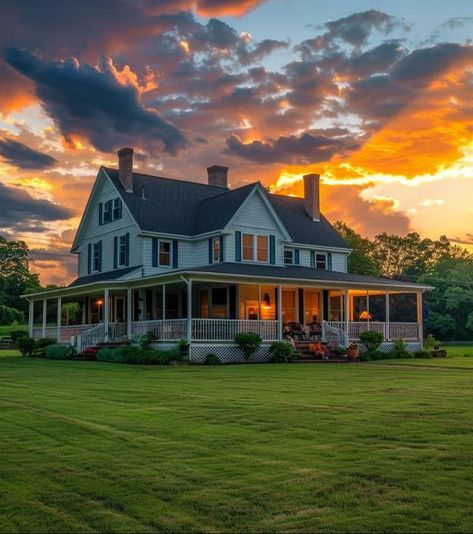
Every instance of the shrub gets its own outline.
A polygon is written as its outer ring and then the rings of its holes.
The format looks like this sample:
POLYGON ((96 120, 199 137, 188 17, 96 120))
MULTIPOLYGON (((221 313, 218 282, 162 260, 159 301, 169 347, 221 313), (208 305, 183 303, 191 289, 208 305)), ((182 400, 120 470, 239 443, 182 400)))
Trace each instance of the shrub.
POLYGON ((33 338, 26 336, 22 337, 20 337, 17 341, 17 345, 19 350, 23 356, 26 356, 31 357, 35 348, 36 348, 36 340, 33 338))
POLYGON ((139 341, 140 348, 146 350, 146 349, 150 349, 153 342, 157 341, 157 335, 152 332, 148 332, 140 338, 139 341))
POLYGON ((270 360, 274 362, 287 362, 292 360, 296 358, 297 354, 292 344, 284 341, 280 341, 271 344, 270 351, 271 356, 270 360))
POLYGON ((367 351, 360 353, 360 361, 373 361, 392 358, 391 357, 390 353, 386 353, 378 350, 375 350, 371 351, 367 351))
POLYGON ((99 350, 96 357, 98 361, 110 362, 119 363, 126 363, 125 357, 123 353, 123 347, 117 348, 110 348, 104 347, 99 350))
POLYGON ((430 351, 424 350, 418 350, 413 353, 413 357, 415 358, 424 359, 428 359, 432 358, 432 355, 430 351))
POLYGON ((243 354, 246 361, 248 361, 252 355, 256 352, 262 341, 262 338, 257 334, 250 332, 246 333, 237 333, 234 339, 236 343, 239 347, 243 354))
POLYGON ((183 352, 187 351, 187 350, 189 347, 189 341, 188 343, 187 339, 180 339, 178 343, 178 348, 183 352))
POLYGON ((396 339, 398 340, 394 340, 393 349, 391 353, 391 357, 397 359, 404 359, 411 358, 414 356, 407 349, 407 344, 401 339, 396 339))
POLYGON ((0 325, 10 325, 14 323, 22 323, 24 320, 24 314, 20 311, 15 308, 9 307, 5 305, 0 305, 0 325))
POLYGON ((431 334, 430 334, 425 338, 424 342, 424 346, 427 351, 430 351, 440 346, 440 342, 431 334))
POLYGON ((72 346, 68 345, 62 345, 56 344, 54 345, 50 345, 46 347, 46 358, 53 359, 70 359, 73 355, 75 351, 72 346))
POLYGON ((205 365, 221 365, 221 362, 217 355, 213 353, 209 353, 206 358, 205 363, 205 365))
POLYGON ((10 333, 9 337, 14 341, 17 341, 19 338, 28 336, 28 334, 27 330, 21 329, 23 330, 18 329, 16 330, 11 330, 10 333))
POLYGON ((46 357, 46 348, 51 345, 56 344, 56 339, 54 338, 41 338, 37 340, 36 341, 36 346, 34 352, 34 356, 41 357, 46 357))
POLYGON ((167 364, 172 360, 176 360, 180 361, 182 357, 178 349, 164 350, 144 349, 133 346, 123 346, 118 348, 102 348, 97 354, 97 360, 115 363, 142 364, 153 365, 163 365, 167 364))
POLYGON ((382 343, 384 339, 384 337, 382 333, 375 331, 366 331, 360 334, 360 340, 365 346, 368 352, 376 352, 382 343))

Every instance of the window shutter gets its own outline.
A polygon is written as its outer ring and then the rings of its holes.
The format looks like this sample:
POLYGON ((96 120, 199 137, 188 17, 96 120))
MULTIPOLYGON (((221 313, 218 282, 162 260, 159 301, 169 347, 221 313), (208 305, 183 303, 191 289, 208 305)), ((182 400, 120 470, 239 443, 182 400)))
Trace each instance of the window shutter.
POLYGON ((118 238, 116 235, 114 238, 114 244, 113 261, 114 269, 117 269, 118 263, 118 238))
POLYGON ((130 239, 130 235, 131 234, 127 233, 125 239, 126 244, 125 261, 125 265, 128 266, 129 266, 129 249, 130 239))
POLYGON ((269 248, 270 264, 275 264, 275 237, 274 235, 270 235, 269 248))
POLYGON ((212 240, 210 237, 208 240, 208 261, 210 265, 213 261, 213 245, 212 240))
POLYGON ((225 258, 224 249, 224 237, 222 236, 220 236, 220 262, 224 262, 224 256, 225 258))
POLYGON ((119 197, 118 201, 118 205, 119 217, 120 220, 122 217, 122 201, 119 197))
POLYGON ((294 263, 297 265, 301 264, 300 263, 300 253, 299 249, 295 249, 294 254, 294 263))
POLYGON ((102 272, 102 243, 101 239, 98 243, 99 257, 99 272, 102 272))
POLYGON ((332 270, 332 253, 329 252, 327 255, 327 268, 328 270, 332 270))
POLYGON ((240 262, 241 262, 241 232, 236 230, 235 235, 235 261, 240 262))
POLYGON ((101 201, 99 204, 99 225, 102 225, 103 223, 103 204, 101 201))
POLYGON ((315 255, 315 251, 311 250, 313 251, 310 251, 310 267, 315 268, 316 266, 315 255))
POLYGON ((88 266, 87 268, 88 274, 91 274, 92 268, 91 261, 92 263, 92 246, 89 242, 88 247, 88 253, 87 260, 88 266))
POLYGON ((178 242, 177 240, 173 240, 172 245, 172 264, 173 268, 178 268, 178 242))
POLYGON ((152 238, 152 267, 157 267, 158 265, 158 239, 156 238, 152 238))

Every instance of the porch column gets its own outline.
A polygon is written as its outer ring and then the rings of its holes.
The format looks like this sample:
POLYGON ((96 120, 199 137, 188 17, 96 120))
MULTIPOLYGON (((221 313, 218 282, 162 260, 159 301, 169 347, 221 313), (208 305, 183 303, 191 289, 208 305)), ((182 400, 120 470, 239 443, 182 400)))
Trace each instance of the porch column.
POLYGON ((107 287, 104 291, 104 324, 105 342, 108 342, 109 338, 109 317, 110 309, 109 294, 109 290, 107 287))
POLYGON ((421 291, 417 292, 417 313, 418 331, 418 335, 421 346, 421 349, 423 349, 423 312, 422 307, 423 309, 422 302, 423 296, 421 291))
POLYGON ((389 293, 387 290, 385 293, 385 337, 386 341, 390 341, 390 302, 389 293))
POLYGON ((164 283, 162 286, 162 319, 165 320, 166 318, 166 286, 164 283))
POLYGON ((349 305, 348 290, 344 290, 343 293, 343 311, 345 324, 345 328, 344 343, 347 348, 349 344, 349 305))
POLYGON ((279 340, 282 340, 283 337, 282 332, 282 290, 281 285, 277 285, 277 310, 278 326, 277 324, 278 330, 277 335, 279 340))
POLYGON ((370 315, 369 296, 369 290, 367 290, 366 293, 367 312, 367 317, 368 329, 369 331, 370 315))
POLYGON ((30 299, 29 303, 28 320, 28 329, 29 337, 33 337, 34 321, 34 301, 30 299))
POLYGON ((127 288, 127 306, 126 310, 127 314, 127 336, 128 340, 131 340, 132 334, 132 321, 133 301, 132 303, 133 297, 133 292, 131 288, 127 288))
POLYGON ((188 280, 187 283, 187 341, 190 343, 192 339, 192 280, 188 280))
POLYGON ((258 319, 261 320, 261 284, 258 284, 258 319))
POLYGON ((61 334, 61 322, 62 318, 61 314, 62 310, 62 298, 58 296, 57 301, 57 342, 61 341, 60 340, 61 334))
POLYGON ((43 299, 42 316, 42 337, 45 338, 46 336, 47 315, 47 299, 43 299))

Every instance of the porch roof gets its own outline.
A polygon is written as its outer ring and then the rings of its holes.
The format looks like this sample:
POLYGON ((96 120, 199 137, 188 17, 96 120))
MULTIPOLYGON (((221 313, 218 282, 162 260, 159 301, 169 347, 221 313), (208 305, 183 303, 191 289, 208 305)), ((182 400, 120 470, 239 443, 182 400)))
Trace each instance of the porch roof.
POLYGON ((112 271, 97 273, 90 275, 80 277, 74 280, 68 287, 76 287, 84 285, 103 281, 116 280, 138 269, 142 269, 142 265, 138 266, 129 267, 112 271))

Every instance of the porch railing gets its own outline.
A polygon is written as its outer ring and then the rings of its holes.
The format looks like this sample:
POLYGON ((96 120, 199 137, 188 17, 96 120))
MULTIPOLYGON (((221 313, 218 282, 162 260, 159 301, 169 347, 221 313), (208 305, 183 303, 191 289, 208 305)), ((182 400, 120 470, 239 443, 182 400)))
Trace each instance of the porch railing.
POLYGON ((132 337, 139 337, 149 332, 151 332, 155 334, 158 340, 169 341, 177 341, 183 338, 187 338, 187 319, 171 319, 169 320, 161 320, 141 321, 133 322, 131 330, 132 332, 132 337))
POLYGON ((385 340, 403 339, 406 340, 418 340, 420 335, 419 328, 419 323, 415 322, 389 322, 391 323, 368 321, 350 322, 328 321, 324 321, 325 332, 337 332, 343 340, 347 332, 348 326, 348 338, 351 342, 359 340, 362 333, 366 331, 376 331, 381 333, 385 340))
POLYGON ((278 339, 278 321, 274 320, 243 320, 221 319, 192 319, 192 340, 197 341, 233 341, 236 334, 241 333, 253 332, 260 335, 263 341, 273 341, 278 339))

